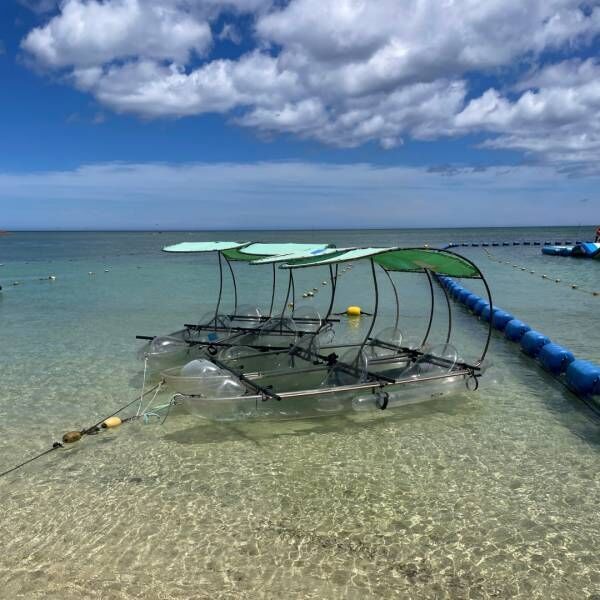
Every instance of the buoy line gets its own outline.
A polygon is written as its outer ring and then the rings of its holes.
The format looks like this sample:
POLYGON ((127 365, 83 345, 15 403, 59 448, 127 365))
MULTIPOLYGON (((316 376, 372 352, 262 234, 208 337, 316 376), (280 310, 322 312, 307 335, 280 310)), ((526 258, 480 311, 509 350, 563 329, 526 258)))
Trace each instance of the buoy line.
POLYGON ((130 422, 144 416, 144 415, 136 415, 128 418, 122 419, 116 415, 138 402, 142 398, 160 388, 162 382, 160 382, 144 392, 141 397, 138 395, 131 401, 127 403, 109 415, 100 420, 93 425, 84 429, 66 432, 62 437, 62 442, 55 441, 50 448, 16 465, 0 474, 1 478, 13 472, 58 449, 63 448, 67 445, 79 441, 83 436, 88 435, 96 434, 100 432, 104 429, 109 429, 117 427, 123 423, 130 422))
POLYGON ((518 345, 523 353, 536 361, 540 367, 581 399, 596 416, 600 416, 600 408, 593 399, 600 397, 600 366, 586 360, 578 359, 569 349, 559 345, 542 333, 533 329, 526 323, 516 318, 510 313, 496 306, 492 307, 489 303, 455 281, 451 277, 437 275, 436 280, 447 292, 448 297, 463 305, 467 311, 481 321, 491 323, 493 328, 503 335, 505 339, 518 345))
MULTIPOLYGON (((558 278, 544 274, 540 274, 541 278, 548 281, 552 281, 558 283, 571 289, 577 291, 596 297, 600 296, 600 292, 583 288, 579 284, 564 282, 559 278, 558 278)), ((519 270, 533 275, 537 275, 536 271, 526 267, 506 261, 502 260, 491 253, 487 248, 483 248, 486 254, 488 259, 499 264, 504 264, 519 270)))

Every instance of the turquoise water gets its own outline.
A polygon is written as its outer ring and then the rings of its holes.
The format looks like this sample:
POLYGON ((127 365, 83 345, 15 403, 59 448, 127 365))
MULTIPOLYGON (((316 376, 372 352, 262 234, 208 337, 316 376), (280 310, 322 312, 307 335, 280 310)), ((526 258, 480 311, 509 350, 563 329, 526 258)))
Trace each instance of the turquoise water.
MULTIPOLYGON (((213 424, 174 412, 163 425, 129 424, 53 454, 0 481, 2 555, 0 574, 2 597, 45 598, 393 598, 590 598, 600 593, 600 516, 597 500, 600 496, 600 424, 577 399, 495 333, 490 352, 493 363, 478 392, 370 416, 356 414, 296 421, 213 424)), ((188 233, 17 233, 0 238, 0 367, 1 471, 23 458, 45 449, 65 431, 89 425, 139 393, 141 364, 135 359, 136 334, 166 333, 197 319, 214 305, 216 280, 215 257, 170 256, 160 252, 162 246, 180 241, 210 239, 330 242, 340 245, 443 245, 450 241, 580 239, 590 236, 574 227, 549 229, 244 232, 188 233)), ((488 279, 496 302, 584 358, 600 362, 600 298, 581 290, 600 291, 600 262, 542 256, 537 246, 457 248, 478 264, 488 279)), ((402 327, 407 337, 419 336, 426 313, 426 284, 416 275, 400 275, 402 327)), ((358 264, 340 283, 338 309, 354 303, 370 309, 369 272, 358 264)), ((454 312, 457 344, 465 356, 475 356, 484 341, 484 327, 457 307, 454 312)), ((270 271, 242 265, 236 270, 245 297, 268 308, 270 271)), ((299 291, 317 286, 325 276, 304 271, 298 283, 299 291)), ((382 283, 382 327, 391 316, 390 294, 382 283)), ((340 325, 340 337, 360 334, 345 319, 340 325)), ((328 299, 322 288, 312 302, 322 311, 328 299)), ((442 324, 437 315, 433 335, 441 335, 442 324)))

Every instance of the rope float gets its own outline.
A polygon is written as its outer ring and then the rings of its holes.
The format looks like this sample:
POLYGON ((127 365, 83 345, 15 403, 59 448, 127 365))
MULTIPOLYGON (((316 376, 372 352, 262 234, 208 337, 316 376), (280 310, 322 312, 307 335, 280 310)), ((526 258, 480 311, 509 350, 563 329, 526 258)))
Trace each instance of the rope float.
MULTIPOLYGON (((541 273, 540 278, 557 283, 561 283, 571 289, 588 294, 595 297, 600 296, 600 292, 583 288, 578 284, 574 283, 564 282, 559 278, 549 276, 541 273)), ((535 270, 529 269, 520 265, 514 264, 509 261, 504 261, 493 254, 485 247, 484 251, 490 260, 499 264, 504 264, 520 270, 523 272, 527 272, 530 274, 536 274, 535 270)))
MULTIPOLYGON (((554 245, 558 246, 565 245, 572 245, 574 242, 567 240, 561 240, 552 242, 550 239, 543 242, 536 240, 514 240, 512 241, 502 241, 480 242, 453 242, 447 245, 446 248, 469 247, 487 247, 491 246, 495 247, 504 246, 504 247, 511 246, 547 246, 554 245)), ((581 240, 577 240, 574 244, 581 244, 581 240)))

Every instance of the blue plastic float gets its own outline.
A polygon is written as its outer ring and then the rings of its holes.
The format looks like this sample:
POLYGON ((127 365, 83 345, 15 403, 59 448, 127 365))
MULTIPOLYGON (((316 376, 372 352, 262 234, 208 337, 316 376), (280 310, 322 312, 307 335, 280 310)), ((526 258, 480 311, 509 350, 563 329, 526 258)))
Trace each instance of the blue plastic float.
POLYGON ((483 309, 480 314, 480 318, 485 322, 489 322, 491 317, 491 309, 490 305, 486 303, 486 305, 483 309))
POLYGON ((461 303, 467 306, 469 301, 474 294, 467 289, 464 289, 460 299, 461 303))
POLYGON ((467 298, 466 303, 467 307, 472 310, 473 310, 478 302, 482 300, 480 297, 475 294, 471 294, 470 297, 467 298))
POLYGON ((566 371, 566 381, 568 386, 577 394, 588 397, 596 395, 600 395, 600 367, 588 361, 577 359, 570 363, 566 371))
POLYGON ((487 307, 489 308, 489 303, 483 299, 479 299, 481 300, 478 300, 473 308, 473 312, 476 316, 480 316, 484 309, 487 307))
POLYGON ((495 328, 500 331, 504 331, 507 324, 514 319, 513 315, 503 310, 499 309, 495 309, 492 319, 492 323, 495 328))
POLYGON ((565 372, 570 364, 575 360, 573 353, 569 350, 557 344, 550 342, 542 347, 539 352, 538 359, 543 368, 555 375, 559 375, 565 372))
POLYGON ((517 319, 513 319, 507 323, 504 330, 505 337, 509 340, 515 342, 520 342, 523 335, 527 332, 531 330, 531 327, 525 323, 517 319))
POLYGON ((528 330, 523 336, 520 341, 521 349, 528 355, 532 357, 537 357, 543 346, 550 343, 551 341, 548 337, 541 333, 534 330, 528 330))

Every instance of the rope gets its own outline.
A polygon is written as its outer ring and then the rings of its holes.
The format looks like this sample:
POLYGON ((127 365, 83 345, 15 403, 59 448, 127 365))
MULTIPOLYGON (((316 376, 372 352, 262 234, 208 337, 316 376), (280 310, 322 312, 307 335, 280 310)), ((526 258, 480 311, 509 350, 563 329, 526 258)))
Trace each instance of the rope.
MULTIPOLYGON (((52 447, 24 461, 5 471, 0 474, 0 478, 1 478, 50 453, 59 448, 65 448, 62 442, 54 442, 52 447)), ((129 402, 91 426, 80 431, 81 436, 97 432, 99 426, 112 416, 115 416, 139 401, 137 395, 133 400, 129 402)), ((154 391, 159 388, 162 382, 147 390, 142 396, 142 397, 154 391)))
POLYGON ((144 359, 143 380, 142 385, 142 389, 139 401, 138 409, 136 413, 136 417, 140 416, 141 407, 143 399, 147 372, 148 356, 146 355, 144 359))
MULTIPOLYGON (((600 292, 582 288, 579 284, 564 282, 559 278, 549 276, 545 274, 541 274, 540 277, 545 280, 550 281, 566 286, 575 291, 581 292, 596 297, 600 297, 600 292)), ((487 256, 487 258, 494 262, 501 264, 505 264, 514 268, 533 275, 537 275, 535 271, 520 265, 514 264, 509 261, 502 260, 490 252, 487 247, 483 249, 487 256)))
MULTIPOLYGON (((148 410, 155 400, 161 389, 163 382, 163 380, 161 380, 156 388, 156 390, 152 398, 148 403, 144 409, 141 414, 145 414, 148 410)), ((137 413, 136 418, 140 417, 137 413)))
POLYGON ((59 448, 64 448, 63 444, 59 442, 54 442, 53 446, 49 449, 15 466, 4 472, 0 473, 0 478, 13 472, 34 461, 50 453, 59 448))

